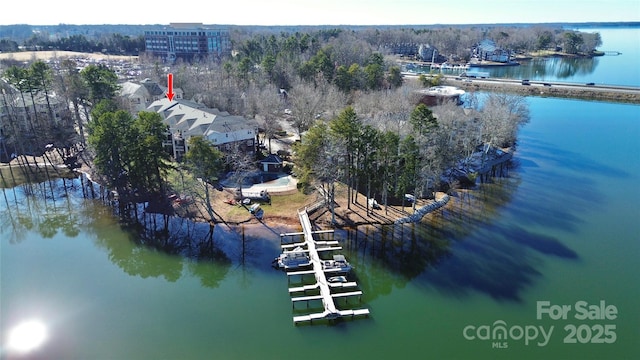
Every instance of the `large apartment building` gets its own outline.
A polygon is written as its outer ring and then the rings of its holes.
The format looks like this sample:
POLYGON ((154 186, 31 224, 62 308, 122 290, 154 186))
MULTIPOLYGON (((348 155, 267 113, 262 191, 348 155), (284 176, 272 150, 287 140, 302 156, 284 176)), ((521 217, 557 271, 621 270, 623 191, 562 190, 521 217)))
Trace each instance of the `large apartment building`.
POLYGON ((223 152, 237 150, 247 153, 254 153, 258 134, 258 127, 254 120, 248 120, 241 116, 235 116, 223 111, 208 108, 201 104, 186 100, 172 101, 164 98, 153 102, 148 108, 148 111, 158 112, 161 116, 167 128, 166 138, 163 145, 176 160, 180 160, 188 150, 188 140, 194 136, 201 136, 210 142, 214 147, 223 152))
POLYGON ((149 30, 145 31, 145 41, 146 51, 154 56, 160 57, 168 61, 174 61, 179 58, 186 60, 190 60, 197 57, 215 57, 219 58, 231 52, 231 43, 228 29, 219 28, 215 29, 206 27, 201 23, 172 23, 167 27, 160 30, 149 30))

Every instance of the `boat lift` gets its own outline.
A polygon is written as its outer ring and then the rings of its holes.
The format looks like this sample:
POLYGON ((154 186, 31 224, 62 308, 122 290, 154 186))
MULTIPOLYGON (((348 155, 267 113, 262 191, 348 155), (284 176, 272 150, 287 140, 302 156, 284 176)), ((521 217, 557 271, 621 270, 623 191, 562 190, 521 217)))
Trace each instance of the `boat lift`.
POLYGON ((362 291, 338 292, 332 292, 332 289, 352 288, 357 287, 357 282, 333 281, 335 279, 341 280, 346 278, 342 277, 327 279, 327 273, 344 273, 344 269, 336 268, 326 268, 322 265, 327 261, 320 259, 319 252, 342 249, 337 241, 317 241, 313 239, 314 233, 325 233, 331 231, 319 231, 315 232, 311 230, 311 224, 306 210, 299 210, 298 214, 302 225, 303 233, 281 234, 281 238, 293 235, 304 235, 304 241, 281 245, 285 254, 299 247, 308 253, 313 270, 287 271, 288 279, 296 275, 304 276, 312 273, 317 281, 313 284, 289 288, 289 293, 292 294, 301 292, 305 294, 310 290, 319 291, 319 295, 307 295, 290 298, 295 309, 295 303, 306 302, 308 308, 310 301, 321 301, 325 310, 322 312, 292 317, 294 324, 305 322, 311 323, 315 320, 325 319, 330 320, 347 317, 353 318, 357 316, 368 316, 370 313, 369 309, 354 309, 342 310, 338 309, 334 300, 338 298, 346 298, 357 296, 361 302, 362 291))

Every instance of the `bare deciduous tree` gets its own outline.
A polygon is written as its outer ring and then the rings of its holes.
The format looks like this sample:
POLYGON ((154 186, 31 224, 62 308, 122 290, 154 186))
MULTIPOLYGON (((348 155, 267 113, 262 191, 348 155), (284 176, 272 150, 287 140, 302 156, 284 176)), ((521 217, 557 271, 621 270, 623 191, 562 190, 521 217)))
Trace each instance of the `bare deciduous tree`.
POLYGON ((280 95, 279 89, 272 85, 266 85, 264 88, 257 92, 257 96, 255 99, 258 112, 260 114, 259 119, 259 125, 264 131, 264 135, 268 143, 268 148, 270 154, 271 152, 271 141, 278 129, 278 119, 281 115, 283 111, 283 104, 282 95, 280 95))
POLYGON ((289 101, 291 105, 293 120, 293 125, 300 137, 301 133, 310 128, 320 113, 323 111, 325 103, 325 96, 320 92, 314 84, 305 82, 298 82, 289 92, 289 101))

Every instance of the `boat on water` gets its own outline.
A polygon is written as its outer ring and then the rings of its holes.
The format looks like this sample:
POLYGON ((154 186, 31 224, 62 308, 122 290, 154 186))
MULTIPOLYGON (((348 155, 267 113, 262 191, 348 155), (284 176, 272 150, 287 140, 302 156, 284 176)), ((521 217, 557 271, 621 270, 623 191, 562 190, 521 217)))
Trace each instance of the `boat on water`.
POLYGON ((347 278, 344 276, 334 276, 329 278, 326 280, 330 283, 345 283, 347 282, 347 278))
POLYGON ((351 266, 343 255, 334 255, 332 260, 321 260, 322 267, 324 272, 348 273, 352 268, 351 266))
POLYGON ((297 269, 302 267, 306 267, 311 265, 311 260, 308 254, 302 247, 298 246, 292 250, 284 252, 277 257, 271 263, 276 267, 287 270, 297 269))

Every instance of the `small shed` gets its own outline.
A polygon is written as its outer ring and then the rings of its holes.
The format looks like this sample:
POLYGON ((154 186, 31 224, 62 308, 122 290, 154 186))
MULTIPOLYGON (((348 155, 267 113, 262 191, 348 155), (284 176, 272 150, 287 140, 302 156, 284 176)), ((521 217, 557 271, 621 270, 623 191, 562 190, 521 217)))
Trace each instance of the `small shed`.
POLYGON ((265 172, 281 172, 283 168, 283 160, 278 156, 274 154, 271 154, 262 160, 260 162, 262 169, 265 172))

